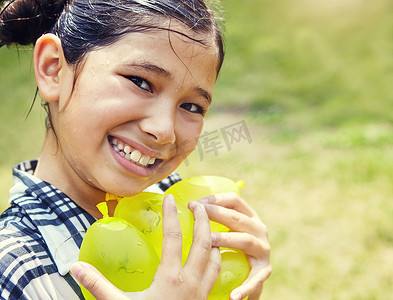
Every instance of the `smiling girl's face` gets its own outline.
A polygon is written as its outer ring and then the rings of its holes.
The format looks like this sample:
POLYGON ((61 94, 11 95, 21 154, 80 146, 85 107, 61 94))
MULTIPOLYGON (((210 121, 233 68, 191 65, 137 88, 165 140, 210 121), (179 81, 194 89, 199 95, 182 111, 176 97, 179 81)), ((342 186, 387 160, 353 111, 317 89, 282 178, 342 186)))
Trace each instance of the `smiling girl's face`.
MULTIPOLYGON (((95 189, 123 196, 135 194, 165 177, 175 170, 184 159, 195 147, 203 126, 204 116, 209 107, 217 74, 218 51, 213 42, 209 48, 178 34, 164 30, 145 33, 129 33, 120 40, 110 46, 89 52, 81 66, 81 70, 74 85, 74 70, 66 66, 59 73, 60 92, 58 101, 50 102, 51 117, 57 140, 56 165, 66 176, 65 184, 60 189, 67 193, 67 189, 95 189)), ((183 27, 179 25, 176 29, 184 32, 183 27)))

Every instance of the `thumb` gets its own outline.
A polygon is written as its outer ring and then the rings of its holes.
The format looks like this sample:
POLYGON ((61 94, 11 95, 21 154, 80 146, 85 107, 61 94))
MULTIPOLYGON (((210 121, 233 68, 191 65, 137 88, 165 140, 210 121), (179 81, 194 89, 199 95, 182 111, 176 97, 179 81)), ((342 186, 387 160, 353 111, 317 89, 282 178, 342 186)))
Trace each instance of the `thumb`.
POLYGON ((70 270, 72 274, 78 282, 82 285, 98 300, 106 300, 113 299, 113 295, 119 295, 123 293, 105 278, 96 268, 89 264, 84 262, 79 261, 73 264, 70 270))

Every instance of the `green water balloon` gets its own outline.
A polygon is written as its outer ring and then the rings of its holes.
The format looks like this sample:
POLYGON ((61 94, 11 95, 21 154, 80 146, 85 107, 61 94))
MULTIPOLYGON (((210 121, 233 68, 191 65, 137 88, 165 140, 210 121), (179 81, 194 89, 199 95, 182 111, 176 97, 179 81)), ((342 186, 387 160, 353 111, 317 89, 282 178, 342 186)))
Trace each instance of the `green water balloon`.
MULTIPOLYGON (((172 194, 178 202, 187 205, 189 201, 198 201, 200 198, 220 193, 230 192, 234 192, 240 196, 240 188, 244 187, 244 182, 240 180, 236 182, 226 177, 218 176, 194 176, 182 180, 176 183, 170 187, 166 190, 165 195, 172 194)), ((213 221, 211 221, 211 230, 214 232, 225 232, 230 230, 227 227, 223 225, 213 221)))
MULTIPOLYGON (((100 205, 104 212, 104 218, 97 220, 87 231, 82 243, 79 255, 79 261, 83 261, 89 263, 98 269, 110 282, 123 291, 128 292, 132 292, 145 290, 151 285, 159 263, 159 258, 154 249, 139 230, 131 224, 120 218, 112 217, 108 217, 107 212, 106 204, 105 202, 100 205)), ((81 287, 84 295, 85 299, 95 299, 85 288, 81 287)))
MULTIPOLYGON (((162 220, 162 204, 165 196, 161 194, 148 192, 143 192, 135 196, 122 198, 116 207, 114 214, 115 217, 122 218, 132 224, 141 231, 156 251, 159 257, 161 257, 163 235, 162 220)), ((182 260, 184 265, 191 246, 193 238, 193 216, 190 210, 182 203, 177 202, 176 204, 183 238, 183 251, 182 260)))
MULTIPOLYGON (((216 176, 195 176, 183 180, 175 184, 166 191, 164 195, 155 193, 143 192, 135 196, 122 198, 116 197, 119 201, 114 213, 114 217, 108 217, 106 203, 101 203, 99 209, 103 212, 104 218, 94 223, 88 230, 82 244, 79 260, 85 261, 93 265, 109 280, 122 291, 140 291, 148 288, 151 284, 158 266, 161 255, 163 234, 162 227, 162 203, 165 195, 171 194, 175 197, 183 239, 183 265, 186 260, 192 243, 194 222, 192 213, 187 206, 189 201, 196 201, 203 197, 214 194, 228 192, 234 192, 240 195, 240 188, 245 184, 241 181, 235 182, 228 178, 216 176)), ((246 256, 241 251, 221 248, 222 266, 218 279, 209 296, 208 300, 217 300, 228 299, 230 292, 244 282, 250 271, 246 256)), ((211 222, 212 231, 223 232, 230 230, 223 225, 215 222, 211 222)), ((82 287, 82 291, 86 299, 94 299, 89 292, 82 287)))
POLYGON ((218 278, 215 284, 208 297, 208 300, 228 300, 229 296, 233 289, 239 286, 247 279, 250 269, 247 259, 246 255, 242 252, 234 249, 223 248, 220 250, 221 256, 221 270, 218 278))
MULTIPOLYGON (((176 183, 166 190, 165 194, 172 194, 178 202, 187 205, 189 201, 198 201, 200 198, 221 193, 233 192, 240 196, 240 189, 244 186, 244 182, 240 180, 236 182, 226 177, 218 176, 195 176, 182 180, 176 183)), ((250 269, 246 256, 243 252, 233 249, 224 248, 220 250, 221 256, 221 270, 218 279, 209 295, 209 300, 227 300, 232 290, 241 285, 249 275, 250 269)), ((219 223, 210 220, 211 232, 228 232, 229 228, 219 223)))

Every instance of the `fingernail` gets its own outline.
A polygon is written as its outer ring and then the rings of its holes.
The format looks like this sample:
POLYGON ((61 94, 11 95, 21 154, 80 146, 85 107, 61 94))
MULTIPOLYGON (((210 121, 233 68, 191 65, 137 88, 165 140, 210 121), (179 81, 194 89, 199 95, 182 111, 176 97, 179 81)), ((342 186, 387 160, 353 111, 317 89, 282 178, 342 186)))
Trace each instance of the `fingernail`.
POLYGON ((80 262, 77 262, 73 264, 70 269, 71 273, 76 279, 80 278, 82 273, 83 273, 84 269, 84 264, 80 262))
POLYGON ((198 202, 202 204, 208 204, 209 202, 208 198, 205 197, 198 200, 198 202))
POLYGON ((169 194, 167 195, 166 195, 164 199, 163 205, 164 207, 164 203, 167 207, 169 207, 167 206, 172 207, 176 205, 175 203, 175 200, 173 196, 174 195, 169 194))
POLYGON ((217 238, 217 233, 213 232, 211 234, 212 246, 216 246, 217 238))
POLYGON ((190 201, 188 204, 188 207, 192 210, 196 209, 195 208, 198 204, 194 201, 190 201))
POLYGON ((166 201, 169 201, 169 203, 174 203, 175 201, 174 196, 171 194, 169 194, 165 196, 166 201))
POLYGON ((241 294, 233 294, 235 295, 231 296, 231 300, 241 300, 242 298, 241 294))

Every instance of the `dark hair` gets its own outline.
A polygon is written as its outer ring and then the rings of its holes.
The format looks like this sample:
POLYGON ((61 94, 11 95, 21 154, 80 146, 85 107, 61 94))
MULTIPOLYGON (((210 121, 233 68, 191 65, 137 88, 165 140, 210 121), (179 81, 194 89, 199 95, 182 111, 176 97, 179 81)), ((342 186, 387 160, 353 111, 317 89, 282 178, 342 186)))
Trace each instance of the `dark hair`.
POLYGON ((51 29, 63 10, 64 6, 64 0, 53 1, 41 0, 43 1, 27 0, 17 1, 13 0, 9 1, 0 0, 0 46, 13 44, 28 45, 35 42, 43 33, 47 32, 50 27, 51 29))
POLYGON ((210 38, 205 40, 187 37, 204 45, 210 43, 212 34, 219 50, 218 72, 220 70, 224 56, 223 41, 222 34, 213 12, 207 6, 203 0, 51 0, 14 0, 6 1, 0 0, 1 5, 0 16, 0 46, 15 44, 25 45, 32 44, 44 33, 50 32, 55 34, 60 38, 67 63, 78 66, 88 52, 94 49, 114 43, 127 33, 160 30, 166 30, 183 34, 163 25, 166 20, 176 19, 196 33, 208 34, 210 38))
MULTIPOLYGON (((212 35, 219 51, 217 71, 217 76, 222 65, 224 57, 224 49, 222 33, 212 10, 208 8, 204 0, 12 0, 6 1, 0 0, 0 46, 16 44, 24 45, 33 44, 43 33, 54 33, 60 38, 65 58, 68 64, 73 65, 75 74, 74 85, 78 74, 79 67, 88 52, 97 48, 112 44, 128 33, 161 30, 175 32, 201 44, 210 46, 212 35), (170 28, 164 23, 173 19, 179 21, 196 33, 205 34, 209 37, 205 40, 195 38, 170 28)), ((55 130, 52 125, 50 109, 47 102, 42 102, 43 106, 47 112, 46 129, 52 128, 55 134, 55 130)), ((27 115, 29 114, 34 104, 38 92, 37 88, 33 102, 27 115)))

